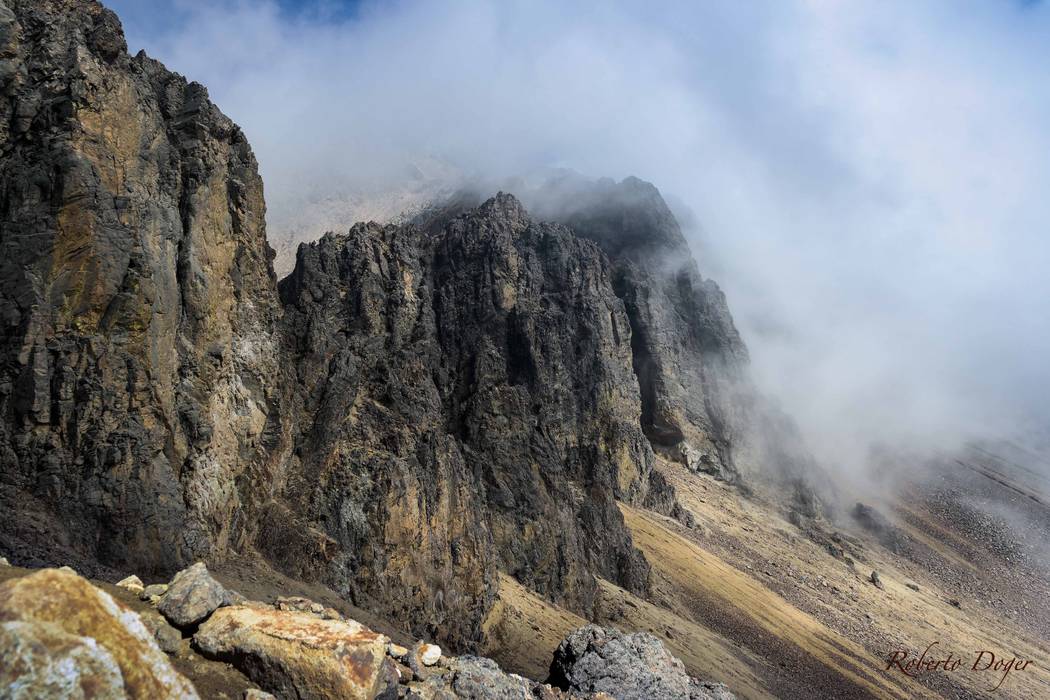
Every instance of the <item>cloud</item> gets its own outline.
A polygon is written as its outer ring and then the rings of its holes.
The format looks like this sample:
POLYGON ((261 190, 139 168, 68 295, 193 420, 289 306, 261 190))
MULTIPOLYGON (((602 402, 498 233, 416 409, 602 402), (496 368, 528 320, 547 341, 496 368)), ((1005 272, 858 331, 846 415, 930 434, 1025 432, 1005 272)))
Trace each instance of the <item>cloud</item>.
POLYGON ((947 445, 970 437, 1011 433, 1026 419, 1046 427, 1050 384, 1050 230, 1050 87, 1044 79, 1050 14, 1042 4, 969 2, 832 2, 665 3, 516 1, 366 3, 354 6, 188 1, 169 3, 123 0, 111 4, 126 20, 130 42, 208 87, 214 100, 244 128, 259 155, 272 219, 293 220, 309 200, 399 181, 420 156, 435 158, 461 171, 499 178, 544 167, 568 167, 593 176, 638 176, 653 182, 683 209, 702 269, 721 283, 752 352, 757 379, 798 421, 820 457, 832 467, 863 464, 872 445, 947 445))

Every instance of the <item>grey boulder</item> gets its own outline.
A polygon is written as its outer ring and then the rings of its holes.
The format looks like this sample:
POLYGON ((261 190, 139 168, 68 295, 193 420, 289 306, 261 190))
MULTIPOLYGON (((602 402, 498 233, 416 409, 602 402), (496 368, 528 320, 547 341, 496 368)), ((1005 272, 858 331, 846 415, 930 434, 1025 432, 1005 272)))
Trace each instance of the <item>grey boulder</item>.
POLYGON ((217 609, 232 602, 233 596, 217 581, 211 576, 204 562, 199 562, 176 574, 158 605, 159 612, 174 626, 181 629, 190 629, 198 625, 217 609))
POLYGON ((648 633, 625 633, 593 625, 586 625, 576 630, 563 640, 554 654, 548 683, 569 692, 585 694, 605 693, 617 700, 729 700, 735 697, 722 685, 703 682, 688 676, 681 661, 668 652, 660 640, 648 633))

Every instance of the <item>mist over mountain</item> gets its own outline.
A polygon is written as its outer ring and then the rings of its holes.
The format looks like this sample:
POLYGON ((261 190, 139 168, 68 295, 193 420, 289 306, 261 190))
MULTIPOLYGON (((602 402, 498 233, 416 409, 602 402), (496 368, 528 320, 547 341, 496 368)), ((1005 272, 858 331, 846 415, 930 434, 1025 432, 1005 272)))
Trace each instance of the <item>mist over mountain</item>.
POLYGON ((754 4, 728 6, 528 3, 116 2, 120 15, 97 0, 0 0, 0 697, 80 698, 688 700, 1050 696, 1050 437, 1045 400, 1045 106, 1035 67, 1042 5, 754 4))
POLYGON ((885 3, 844 6, 828 3, 670 4, 648 9, 626 3, 288 3, 186 2, 171 6, 116 2, 127 17, 129 40, 193 79, 202 80, 253 140, 267 185, 271 239, 277 247, 339 227, 324 209, 385 218, 447 188, 432 181, 421 195, 413 162, 440 162, 452 190, 464 180, 496 183, 541 169, 567 167, 592 177, 640 176, 655 183, 675 205, 703 270, 722 282, 752 353, 757 382, 797 420, 813 449, 832 470, 859 471, 875 449, 940 450, 974 439, 1042 430, 1047 423, 1048 353, 1046 200, 1048 91, 1040 74, 1050 13, 1043 3, 885 3))

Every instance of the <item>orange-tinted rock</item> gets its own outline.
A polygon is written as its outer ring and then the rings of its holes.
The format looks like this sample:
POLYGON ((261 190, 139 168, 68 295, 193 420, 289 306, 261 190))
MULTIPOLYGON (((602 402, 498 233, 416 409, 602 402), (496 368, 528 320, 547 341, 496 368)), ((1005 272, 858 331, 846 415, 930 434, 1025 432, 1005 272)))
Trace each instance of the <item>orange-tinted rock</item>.
POLYGON ((397 683, 396 674, 385 654, 388 639, 353 621, 324 620, 312 614, 273 609, 260 606, 235 606, 217 609, 194 636, 194 644, 200 652, 209 657, 230 662, 265 689, 282 697, 372 699, 397 683))
POLYGON ((126 697, 121 670, 109 652, 92 639, 70 634, 53 623, 12 621, 0 623, 0 694, 3 698, 43 700, 121 700, 126 697))
POLYGON ((128 697, 152 700, 198 698, 191 683, 174 669, 136 613, 116 601, 108 594, 94 587, 86 580, 74 574, 54 569, 47 569, 0 584, 0 622, 16 621, 50 623, 68 634, 92 639, 111 656, 119 668, 128 697))

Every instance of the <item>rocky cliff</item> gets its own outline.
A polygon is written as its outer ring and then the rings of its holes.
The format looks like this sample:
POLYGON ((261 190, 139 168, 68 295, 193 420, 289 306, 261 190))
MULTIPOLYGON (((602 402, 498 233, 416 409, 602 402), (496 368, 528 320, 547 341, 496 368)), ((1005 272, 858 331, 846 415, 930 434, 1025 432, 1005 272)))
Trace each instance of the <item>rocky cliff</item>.
POLYGON ((205 88, 180 78, 143 54, 129 58, 117 17, 97 3, 82 0, 6 1, 0 5, 0 457, 2 465, 0 542, 12 553, 28 541, 88 554, 114 566, 165 570, 192 557, 218 555, 231 544, 240 507, 237 480, 266 459, 273 444, 274 395, 266 382, 276 372, 276 348, 271 336, 278 308, 265 233, 262 185, 252 152, 241 131, 209 101, 205 88))
POLYGON ((500 195, 438 227, 363 225, 300 248, 295 271, 280 284, 286 356, 299 358, 286 375, 295 445, 270 522, 300 521, 295 542, 270 533, 259 542, 274 557, 303 576, 318 567, 330 582, 344 582, 349 593, 379 596, 399 615, 418 605, 427 609, 425 618, 465 639, 478 639, 480 621, 491 600, 497 567, 553 600, 584 613, 592 606, 595 573, 637 593, 647 590, 648 565, 631 544, 615 501, 674 506, 668 488, 652 469, 652 450, 641 428, 641 402, 632 364, 631 325, 623 302, 615 293, 614 268, 598 246, 560 225, 535 223, 513 196, 500 195))
POLYGON ((724 294, 714 282, 701 276, 677 221, 654 186, 632 177, 616 184, 610 180, 591 182, 565 177, 549 181, 532 195, 540 216, 564 222, 578 235, 596 242, 612 262, 615 292, 623 301, 631 329, 632 362, 641 392, 642 426, 652 445, 694 469, 711 472, 731 481, 739 478, 739 467, 733 451, 739 444, 743 418, 738 397, 748 383, 746 372, 748 354, 730 315, 724 294))
POLYGON ((654 447, 691 466, 736 480, 736 393, 747 358, 719 289, 698 274, 677 224, 654 187, 637 180, 544 192, 536 207, 552 224, 533 219, 515 197, 503 193, 474 207, 462 203, 405 225, 362 224, 299 249, 295 269, 277 288, 265 236, 262 186, 250 148, 238 128, 209 102, 205 91, 142 55, 128 57, 116 17, 91 0, 4 1, 0 2, 0 226, 0 549, 18 563, 66 561, 144 572, 170 572, 193 557, 219 559, 231 551, 264 557, 290 575, 330 585, 355 602, 463 649, 479 643, 501 570, 552 601, 587 616, 594 603, 597 575, 643 597, 649 588, 649 564, 634 547, 617 501, 684 518, 673 491, 654 468, 654 447))

